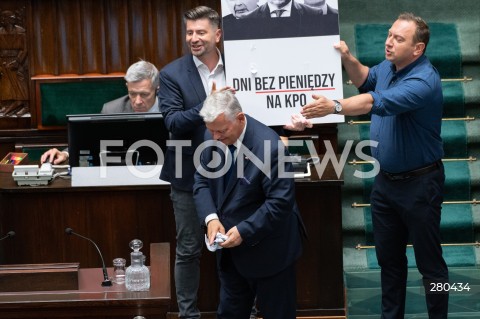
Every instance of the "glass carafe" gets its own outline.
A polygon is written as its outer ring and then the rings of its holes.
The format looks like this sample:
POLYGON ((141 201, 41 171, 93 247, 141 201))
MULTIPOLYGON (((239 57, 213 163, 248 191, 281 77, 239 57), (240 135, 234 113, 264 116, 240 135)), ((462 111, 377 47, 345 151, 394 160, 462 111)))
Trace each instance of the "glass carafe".
POLYGON ((133 251, 131 254, 131 264, 126 270, 126 278, 125 282, 127 290, 134 291, 144 291, 149 290, 150 286, 150 273, 149 268, 145 266, 144 261, 145 259, 143 254, 140 250, 143 246, 142 240, 135 239, 130 242, 129 246, 133 251))

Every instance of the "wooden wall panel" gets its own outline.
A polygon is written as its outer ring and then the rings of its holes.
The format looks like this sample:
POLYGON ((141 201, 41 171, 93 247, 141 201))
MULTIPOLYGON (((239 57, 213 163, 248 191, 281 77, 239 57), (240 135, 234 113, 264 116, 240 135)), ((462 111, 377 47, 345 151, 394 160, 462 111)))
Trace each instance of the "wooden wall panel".
POLYGON ((155 40, 157 43, 156 51, 158 52, 157 61, 159 65, 165 65, 177 57, 181 56, 183 52, 182 50, 184 41, 184 37, 182 27, 183 23, 180 10, 175 5, 175 3, 169 1, 159 2, 161 1, 153 3, 152 10, 154 13, 154 17, 153 21, 154 25, 153 31, 155 40), (167 11, 170 14, 162 14, 167 11))
POLYGON ((32 28, 26 30, 28 38, 30 39, 30 50, 29 55, 31 63, 30 64, 30 75, 45 74, 53 74, 57 73, 56 55, 56 33, 57 35, 56 25, 52 22, 56 19, 55 6, 55 0, 43 0, 41 1, 32 1, 31 6, 32 28), (46 21, 51 21, 50 23, 46 23, 46 21))
POLYGON ((121 72, 126 72, 125 66, 130 65, 129 49, 129 43, 128 14, 128 8, 123 3, 123 1, 115 0, 104 0, 105 12, 105 45, 106 49, 105 54, 105 67, 106 73, 121 72))
POLYGON ((79 1, 80 7, 80 12, 82 29, 80 30, 81 34, 81 41, 82 63, 79 67, 80 71, 79 73, 106 73, 105 62, 105 18, 103 1, 95 0, 85 0, 79 1))
MULTIPOLYGON (((27 31, 31 34, 32 44, 31 48, 32 76, 47 74, 53 75, 98 73, 103 74, 125 72, 130 64, 141 59, 149 60, 160 68, 185 53, 183 15, 186 10, 200 5, 200 1, 116 0, 85 0, 81 1, 59 0, 30 0, 32 16, 32 29, 27 31)), ((210 0, 201 3, 220 11, 220 1, 210 0)))
POLYGON ((56 24, 57 38, 56 46, 58 51, 57 61, 58 65, 58 74, 82 74, 82 66, 83 64, 81 52, 81 35, 83 27, 81 24, 81 14, 79 1, 61 0, 56 0, 56 11, 57 9, 56 19, 52 22, 56 24))
POLYGON ((149 1, 141 2, 133 0, 129 0, 127 4, 129 13, 128 18, 129 18, 128 23, 130 43, 130 53, 131 59, 135 60, 142 59, 147 59, 145 53, 147 46, 151 46, 148 36, 149 30, 152 26, 151 26, 149 17, 150 13, 148 9, 148 5, 149 1))

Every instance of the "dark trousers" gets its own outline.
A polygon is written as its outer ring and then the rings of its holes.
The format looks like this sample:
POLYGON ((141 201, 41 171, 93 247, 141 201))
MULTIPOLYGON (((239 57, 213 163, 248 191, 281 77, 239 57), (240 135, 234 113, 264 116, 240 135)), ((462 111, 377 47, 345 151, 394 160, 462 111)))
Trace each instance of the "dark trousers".
MULTIPOLYGON (((294 264, 288 267, 279 273, 269 277, 252 279, 243 277, 237 270, 233 263, 228 249, 223 249, 219 270, 220 286, 220 304, 217 311, 217 319, 249 319, 256 295, 257 299, 256 302, 263 319, 296 319, 296 277, 294 264)), ((255 262, 252 260, 252 267, 255 267, 255 262)))
MULTIPOLYGON (((425 282, 440 283, 448 282, 448 269, 442 255, 440 233, 441 205, 443 201, 444 180, 445 178, 443 166, 441 163, 437 169, 422 175, 401 180, 392 180, 381 172, 376 176, 371 195, 371 206, 374 236, 377 257, 381 270, 382 302, 382 319, 404 319, 407 275, 408 265, 406 254, 406 246, 409 240, 413 245, 417 266, 425 282)), ((448 293, 440 294, 432 294, 426 291, 426 301, 430 319, 447 318, 448 310, 448 293)))

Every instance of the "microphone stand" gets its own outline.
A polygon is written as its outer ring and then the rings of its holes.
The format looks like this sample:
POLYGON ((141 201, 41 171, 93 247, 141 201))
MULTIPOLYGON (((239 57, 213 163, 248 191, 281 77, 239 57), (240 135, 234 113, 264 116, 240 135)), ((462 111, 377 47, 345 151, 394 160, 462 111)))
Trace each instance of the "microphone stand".
POLYGON ((0 242, 1 241, 9 237, 13 237, 17 234, 13 231, 9 231, 4 237, 0 238, 0 242))
POLYGON ((87 240, 93 244, 97 250, 100 256, 102 264, 103 275, 104 279, 101 285, 101 286, 106 287, 112 286, 112 284, 111 280, 109 280, 108 274, 104 261, 102 254, 96 243, 92 240, 86 237, 74 232, 71 228, 66 228, 65 231, 68 235, 72 235, 73 234, 87 240))

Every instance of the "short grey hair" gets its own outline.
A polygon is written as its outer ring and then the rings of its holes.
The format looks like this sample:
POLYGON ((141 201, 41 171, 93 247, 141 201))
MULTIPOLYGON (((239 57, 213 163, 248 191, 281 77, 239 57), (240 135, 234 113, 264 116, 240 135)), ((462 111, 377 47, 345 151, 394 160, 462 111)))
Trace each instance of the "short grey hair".
POLYGON ((155 88, 159 87, 159 72, 157 68, 151 63, 143 60, 140 60, 129 67, 124 78, 128 82, 137 82, 148 79, 151 80, 152 86, 155 88))
POLYGON ((200 116, 203 118, 204 122, 209 123, 213 122, 217 117, 223 113, 227 119, 231 121, 235 120, 236 115, 242 112, 242 108, 238 100, 232 92, 228 90, 224 90, 222 91, 214 92, 207 97, 200 112, 200 116))

